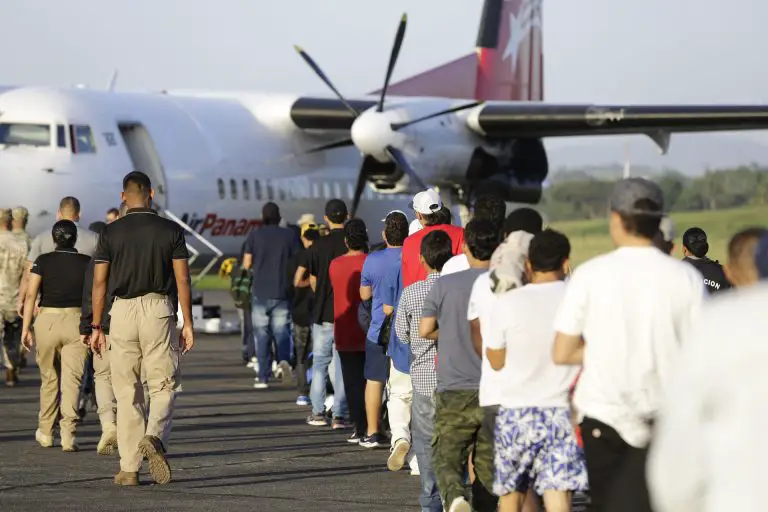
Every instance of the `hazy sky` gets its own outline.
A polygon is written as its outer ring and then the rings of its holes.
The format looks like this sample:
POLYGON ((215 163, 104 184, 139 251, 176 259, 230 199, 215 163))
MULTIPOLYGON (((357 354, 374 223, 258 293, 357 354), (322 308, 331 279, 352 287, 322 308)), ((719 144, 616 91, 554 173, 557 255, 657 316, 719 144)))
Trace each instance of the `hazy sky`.
MULTIPOLYGON (((256 89, 302 92, 326 92, 323 85, 294 51, 293 44, 300 44, 310 53, 345 94, 363 93, 380 87, 398 20, 403 11, 409 14, 408 31, 395 74, 397 80, 473 51, 483 0, 281 0, 0 0, 1 83, 106 86, 113 69, 120 68, 118 88, 152 90, 171 88, 256 89)), ((545 98, 554 102, 696 102, 761 103, 768 100, 768 72, 762 64, 763 49, 768 48, 768 3, 750 0, 555 0, 544 0, 545 98)))

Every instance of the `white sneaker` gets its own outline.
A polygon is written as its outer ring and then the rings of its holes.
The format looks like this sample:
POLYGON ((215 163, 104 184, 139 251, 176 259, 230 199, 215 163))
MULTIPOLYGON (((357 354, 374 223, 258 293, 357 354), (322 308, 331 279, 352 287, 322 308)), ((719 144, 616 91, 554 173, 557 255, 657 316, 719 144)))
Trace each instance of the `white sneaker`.
POLYGON ((452 503, 448 512, 471 512, 471 507, 464 497, 460 497, 455 499, 454 499, 452 503))
POLYGON ((97 446, 97 453, 100 455, 110 455, 116 451, 118 447, 116 431, 112 430, 108 430, 102 433, 100 440, 97 446))
POLYGON ((67 452, 75 452, 79 451, 79 447, 77 443, 75 436, 66 439, 62 437, 61 441, 62 451, 67 452))
POLYGON ((291 384, 293 377, 293 372, 289 362, 285 361, 280 361, 278 370, 280 373, 280 378, 283 384, 291 384))
POLYGON ((265 383, 257 381, 253 384, 254 389, 266 389, 270 386, 266 383, 265 383))
POLYGON ((398 439, 395 443, 387 462, 387 468, 391 471, 398 471, 403 468, 408 454, 410 450, 410 443, 404 439, 398 439))
POLYGON ((53 436, 45 435, 38 429, 35 434, 36 441, 41 447, 45 448, 49 448, 53 447, 54 441, 53 436))

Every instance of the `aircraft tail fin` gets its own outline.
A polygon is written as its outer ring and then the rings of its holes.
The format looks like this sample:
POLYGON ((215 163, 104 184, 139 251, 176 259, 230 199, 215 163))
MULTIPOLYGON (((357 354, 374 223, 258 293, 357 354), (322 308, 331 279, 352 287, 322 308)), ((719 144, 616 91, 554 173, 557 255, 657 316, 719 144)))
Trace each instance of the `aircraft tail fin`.
POLYGON ((485 0, 478 35, 476 51, 447 63, 396 83, 389 86, 388 94, 400 96, 426 96, 486 100, 543 101, 542 0, 485 0))

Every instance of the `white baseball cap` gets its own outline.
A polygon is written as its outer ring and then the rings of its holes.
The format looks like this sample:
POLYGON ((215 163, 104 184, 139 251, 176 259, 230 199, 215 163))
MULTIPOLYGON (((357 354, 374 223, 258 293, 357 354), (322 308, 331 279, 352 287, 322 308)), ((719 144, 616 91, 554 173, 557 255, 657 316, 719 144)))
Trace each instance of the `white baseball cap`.
POLYGON ((675 238, 676 234, 674 223, 670 217, 666 216, 661 219, 659 228, 663 235, 664 241, 669 242, 673 242, 675 238))
POLYGON ((424 215, 434 214, 442 208, 442 203, 439 194, 433 189, 429 189, 418 193, 414 197, 411 206, 415 211, 424 215))
POLYGON ((415 219, 410 223, 409 228, 409 236, 419 231, 424 228, 423 227, 421 223, 420 223, 418 219, 415 219))
POLYGON ((395 213, 400 213, 407 217, 406 213, 401 210, 397 209, 390 211, 386 214, 385 218, 381 219, 382 222, 386 222, 387 218, 391 215, 395 213))

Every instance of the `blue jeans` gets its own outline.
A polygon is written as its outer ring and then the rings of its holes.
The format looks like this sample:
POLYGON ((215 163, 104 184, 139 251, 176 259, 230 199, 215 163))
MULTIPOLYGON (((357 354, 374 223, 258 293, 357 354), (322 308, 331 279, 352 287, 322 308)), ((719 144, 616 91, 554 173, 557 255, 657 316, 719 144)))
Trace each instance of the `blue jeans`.
POLYGON ((325 410, 326 386, 329 365, 334 362, 335 378, 333 383, 334 393, 333 416, 337 418, 348 418, 348 411, 340 359, 334 345, 333 323, 327 323, 320 324, 313 324, 312 333, 313 372, 310 393, 313 414, 322 415, 325 410))
POLYGON ((431 464, 432 448, 432 440, 434 428, 435 405, 432 398, 413 391, 411 425, 412 448, 416 456, 420 473, 421 489, 419 499, 422 512, 442 512, 443 508, 437 484, 437 479, 431 464))
POLYGON ((291 318, 288 300, 273 299, 263 300, 253 297, 252 304, 252 316, 253 330, 259 367, 259 380, 264 383, 268 382, 271 371, 271 341, 275 339, 276 349, 276 357, 278 362, 289 361, 291 356, 291 343, 290 336, 291 318))

